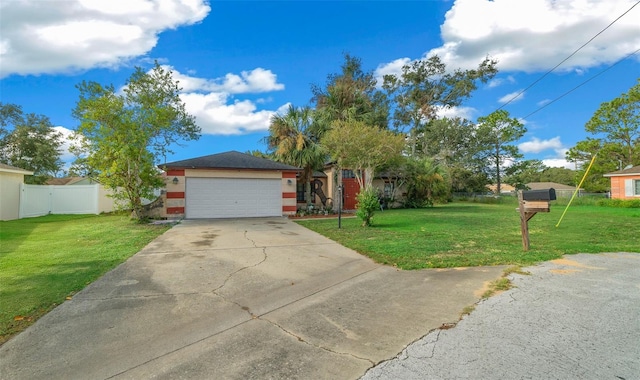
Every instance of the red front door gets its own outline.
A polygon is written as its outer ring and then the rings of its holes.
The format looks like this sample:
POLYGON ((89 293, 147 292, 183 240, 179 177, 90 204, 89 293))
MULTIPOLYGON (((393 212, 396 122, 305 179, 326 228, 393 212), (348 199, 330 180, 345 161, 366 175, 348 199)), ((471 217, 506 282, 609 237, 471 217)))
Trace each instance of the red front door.
POLYGON ((353 171, 344 169, 342 172, 343 196, 343 210, 355 210, 357 202, 356 197, 360 190, 360 187, 358 182, 353 171))

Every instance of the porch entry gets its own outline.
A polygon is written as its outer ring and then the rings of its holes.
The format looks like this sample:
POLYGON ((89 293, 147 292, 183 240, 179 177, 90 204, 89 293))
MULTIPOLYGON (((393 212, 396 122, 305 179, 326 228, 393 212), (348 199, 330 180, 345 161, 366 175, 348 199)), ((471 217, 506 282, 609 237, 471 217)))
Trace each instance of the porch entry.
POLYGON ((356 197, 360 190, 360 186, 356 178, 355 174, 353 170, 343 169, 342 172, 343 198, 343 210, 355 210, 357 202, 356 197))

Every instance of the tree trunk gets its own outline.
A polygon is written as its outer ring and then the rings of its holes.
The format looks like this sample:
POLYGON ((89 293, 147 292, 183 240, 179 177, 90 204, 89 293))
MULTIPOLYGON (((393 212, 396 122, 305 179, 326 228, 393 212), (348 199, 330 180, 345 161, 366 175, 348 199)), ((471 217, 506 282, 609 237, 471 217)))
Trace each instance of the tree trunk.
POLYGON ((313 177, 313 171, 308 170, 310 169, 305 169, 305 170, 302 175, 306 178, 301 178, 304 182, 306 184, 305 189, 305 197, 307 208, 306 206, 307 211, 309 210, 312 203, 311 200, 311 189, 313 177))
POLYGON ((496 195, 500 195, 501 191, 501 187, 500 168, 500 163, 499 144, 496 144, 496 178, 497 182, 496 191, 496 195))

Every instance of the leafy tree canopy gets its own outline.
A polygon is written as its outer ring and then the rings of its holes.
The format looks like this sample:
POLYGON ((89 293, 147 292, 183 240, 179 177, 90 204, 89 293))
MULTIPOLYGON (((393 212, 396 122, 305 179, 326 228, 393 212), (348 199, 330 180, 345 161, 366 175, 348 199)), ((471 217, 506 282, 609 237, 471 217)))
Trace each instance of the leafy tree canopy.
POLYGON ((312 100, 315 104, 315 109, 320 113, 317 115, 318 125, 326 129, 330 128, 331 121, 338 120, 355 119, 380 128, 387 128, 389 108, 387 99, 383 92, 379 91, 376 87, 377 82, 372 72, 364 72, 360 58, 345 54, 340 73, 328 75, 326 86, 323 88, 314 84, 311 89, 313 96, 312 100))
POLYGON ((100 182, 114 191, 116 199, 122 202, 122 206, 132 210, 134 218, 141 218, 142 198, 152 199, 154 189, 165 186, 156 165, 162 162, 168 153, 172 153, 171 146, 183 140, 199 139, 200 128, 196 125, 195 118, 187 113, 184 104, 180 98, 178 83, 172 79, 172 73, 164 69, 157 62, 151 71, 147 72, 137 66, 122 91, 116 91, 113 85, 105 86, 95 82, 83 82, 77 85, 80 95, 73 114, 80 122, 77 132, 83 137, 79 140, 88 154, 86 158, 89 166, 94 169, 100 182))
POLYGON ((342 168, 350 168, 354 171, 361 188, 366 188, 371 186, 374 171, 393 160, 400 155, 404 147, 404 137, 389 130, 384 130, 368 125, 362 121, 351 119, 335 121, 332 125, 332 129, 327 132, 322 141, 333 159, 342 168), (363 180, 362 171, 366 172, 363 180))
POLYGON ((610 180, 601 176, 604 174, 621 169, 629 165, 640 165, 640 78, 637 82, 629 91, 610 101, 602 103, 585 126, 585 130, 594 136, 579 142, 567 152, 566 158, 580 166, 577 174, 582 178, 592 158, 596 156, 593 166, 584 181, 583 186, 587 191, 600 192, 609 190, 610 180))
POLYGON ((0 162, 34 172, 34 176, 27 176, 25 182, 35 184, 42 184, 49 178, 54 177, 61 169, 63 164, 60 158, 62 142, 62 134, 55 131, 52 124, 47 116, 30 113, 25 115, 20 106, 13 104, 6 104, 0 103, 0 162))
POLYGON ((511 118, 506 110, 498 110, 485 117, 478 118, 478 124, 476 132, 480 147, 478 155, 481 160, 485 162, 497 183, 497 189, 496 191, 499 195, 501 188, 501 176, 503 168, 507 161, 523 157, 518 150, 517 146, 508 144, 520 139, 526 133, 526 129, 522 123, 515 118, 511 118))
POLYGON ((296 108, 291 105, 285 115, 276 115, 272 117, 266 142, 275 160, 291 165, 299 167, 303 169, 301 181, 308 184, 305 188, 307 203, 311 202, 311 184, 314 170, 322 169, 327 157, 324 147, 319 143, 319 139, 316 134, 318 130, 314 126, 314 112, 308 107, 296 108))
POLYGON ((383 87, 387 92, 393 103, 393 124, 397 129, 410 133, 411 156, 416 154, 416 140, 421 127, 435 119, 438 111, 443 109, 447 109, 461 105, 464 100, 468 99, 476 88, 479 82, 483 83, 494 77, 497 72, 497 61, 487 58, 480 63, 476 69, 466 70, 457 69, 451 72, 437 55, 425 59, 417 60, 403 67, 400 75, 385 75, 383 87))

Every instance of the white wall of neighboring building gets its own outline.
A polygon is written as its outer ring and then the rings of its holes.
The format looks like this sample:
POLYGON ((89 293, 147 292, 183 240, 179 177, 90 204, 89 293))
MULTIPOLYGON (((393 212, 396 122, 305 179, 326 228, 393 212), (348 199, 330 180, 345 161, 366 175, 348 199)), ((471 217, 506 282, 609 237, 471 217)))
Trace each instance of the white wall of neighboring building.
POLYGON ((20 185, 24 180, 24 173, 6 172, 2 171, 0 174, 0 220, 4 221, 18 219, 19 217, 20 191, 20 185))

